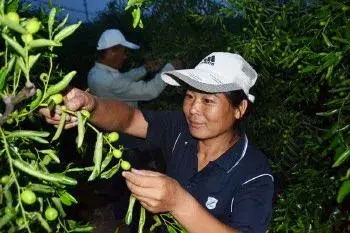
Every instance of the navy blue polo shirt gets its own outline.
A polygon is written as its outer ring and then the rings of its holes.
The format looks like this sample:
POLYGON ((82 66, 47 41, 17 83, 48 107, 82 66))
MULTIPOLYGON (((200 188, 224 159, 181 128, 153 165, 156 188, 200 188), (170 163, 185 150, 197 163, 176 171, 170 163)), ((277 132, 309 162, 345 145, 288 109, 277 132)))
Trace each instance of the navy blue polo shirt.
POLYGON ((146 139, 149 143, 161 149, 165 157, 167 175, 177 180, 188 192, 192 194, 201 205, 210 213, 222 222, 230 226, 235 229, 245 233, 265 233, 271 216, 272 208, 272 199, 274 186, 273 181, 267 158, 260 152, 250 145, 246 136, 242 135, 237 143, 216 160, 211 162, 204 168, 198 172, 197 146, 198 140, 191 136, 184 114, 182 112, 160 111, 143 111, 143 115, 149 124, 146 139))

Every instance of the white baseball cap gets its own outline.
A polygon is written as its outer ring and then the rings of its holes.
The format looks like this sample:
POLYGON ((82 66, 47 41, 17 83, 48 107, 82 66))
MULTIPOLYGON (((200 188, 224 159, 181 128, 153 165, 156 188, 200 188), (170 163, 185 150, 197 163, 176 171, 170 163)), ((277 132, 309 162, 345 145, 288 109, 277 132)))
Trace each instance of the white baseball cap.
POLYGON ((117 29, 108 29, 102 33, 98 41, 97 48, 97 50, 101 50, 109 48, 117 45, 121 45, 128 48, 133 49, 137 49, 141 48, 137 45, 126 40, 125 36, 117 29))
POLYGON ((170 85, 176 86, 180 86, 180 83, 175 79, 181 80, 195 89, 210 93, 227 92, 238 90, 242 90, 247 96, 250 101, 254 102, 255 97, 249 93, 250 88, 254 85, 257 79, 257 73, 245 59, 237 54, 225 52, 214 52, 206 57, 193 69, 178 70, 163 72, 161 75, 163 81, 170 85))

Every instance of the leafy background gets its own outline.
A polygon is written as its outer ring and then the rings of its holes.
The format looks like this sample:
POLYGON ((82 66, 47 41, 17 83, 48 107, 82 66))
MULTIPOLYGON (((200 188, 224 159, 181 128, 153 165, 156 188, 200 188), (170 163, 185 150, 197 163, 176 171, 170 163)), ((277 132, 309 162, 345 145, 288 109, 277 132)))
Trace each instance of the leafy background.
MULTIPOLYGON (((161 58, 167 60, 177 57, 184 61, 187 67, 193 67, 205 56, 214 51, 237 52, 247 59, 260 74, 257 84, 252 91, 257 97, 253 111, 245 126, 250 139, 269 157, 276 181, 273 216, 268 232, 349 232, 349 209, 350 171, 349 166, 350 146, 350 95, 349 62, 350 40, 350 1, 307 1, 303 0, 289 1, 228 0, 224 1, 196 0, 192 1, 180 0, 129 0, 129 8, 125 11, 125 5, 113 0, 94 22, 82 24, 78 31, 66 41, 63 47, 58 50, 58 56, 55 61, 62 70, 78 70, 78 77, 72 82, 75 86, 86 88, 86 76, 95 59, 95 48, 98 37, 106 28, 120 28, 129 40, 142 45, 142 50, 129 53, 126 69, 142 64, 146 60, 161 58), (132 12, 139 9, 142 14, 142 26, 132 17, 132 12)), ((142 108, 163 109, 181 108, 182 88, 168 88, 154 101, 141 104, 142 108)), ((74 147, 70 146, 71 133, 67 132, 62 140, 61 148, 70 153, 76 153, 74 147)), ((34 11, 25 11, 30 15, 34 14, 43 21, 47 20, 45 13, 34 11)))

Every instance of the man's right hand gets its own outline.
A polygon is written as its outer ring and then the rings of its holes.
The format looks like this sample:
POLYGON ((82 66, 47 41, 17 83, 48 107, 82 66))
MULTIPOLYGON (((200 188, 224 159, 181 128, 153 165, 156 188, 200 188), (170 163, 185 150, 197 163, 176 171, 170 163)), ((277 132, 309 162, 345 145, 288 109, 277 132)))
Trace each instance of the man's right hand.
POLYGON ((162 68, 164 64, 164 60, 160 59, 156 59, 158 60, 148 61, 144 64, 146 65, 144 65, 148 72, 154 72, 162 68))
MULTIPOLYGON (((67 109, 71 111, 75 111, 84 109, 89 111, 90 112, 91 112, 96 108, 97 102, 94 96, 86 92, 76 88, 73 88, 68 92, 64 98, 64 104, 67 108, 67 109)), ((56 108, 55 112, 53 115, 51 112, 48 108, 43 108, 38 111, 45 117, 46 120, 49 124, 58 125, 60 120, 60 116, 61 114, 60 110, 56 108)), ((74 117, 68 117, 67 120, 65 127, 67 129, 74 127, 77 125, 76 118, 74 117)))

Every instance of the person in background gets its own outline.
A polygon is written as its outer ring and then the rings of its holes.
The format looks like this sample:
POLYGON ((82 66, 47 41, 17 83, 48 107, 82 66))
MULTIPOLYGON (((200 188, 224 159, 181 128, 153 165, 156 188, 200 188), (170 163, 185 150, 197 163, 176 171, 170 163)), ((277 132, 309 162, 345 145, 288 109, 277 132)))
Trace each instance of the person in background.
MULTIPOLYGON (((247 135, 238 128, 239 123, 245 116, 255 98, 250 92, 257 79, 257 73, 244 58, 237 54, 218 52, 207 56, 193 69, 170 71, 162 73, 162 79, 170 85, 186 87, 187 91, 184 98, 182 111, 150 111, 135 109, 120 101, 101 99, 78 89, 71 90, 65 97, 65 106, 71 110, 87 109, 92 113, 90 120, 92 124, 109 131, 120 131, 145 139, 152 145, 162 149, 166 162, 166 174, 153 171, 133 169, 122 173, 132 194, 139 200, 142 206, 153 213, 170 212, 189 233, 266 233, 272 212, 272 200, 274 188, 274 180, 266 156, 249 143, 247 135)), ((58 125, 60 117, 58 112, 52 117, 47 109, 42 109, 41 113, 45 116, 48 123, 58 125)), ((67 128, 77 126, 76 119, 67 119, 67 128)))
MULTIPOLYGON (((144 66, 132 69, 127 72, 119 72, 123 67, 127 49, 139 49, 139 46, 126 40, 125 36, 118 29, 108 29, 102 33, 98 41, 97 48, 98 58, 94 65, 88 73, 88 86, 92 94, 102 98, 111 98, 121 100, 133 107, 138 108, 138 101, 148 101, 158 97, 165 88, 167 84, 162 80, 159 73, 152 79, 148 81, 142 80, 148 72, 154 72, 158 70, 163 66, 163 62, 159 59, 154 61, 146 62, 144 66)), ((175 58, 171 63, 167 63, 161 70, 161 72, 174 70, 182 67, 182 62, 175 58)))
MULTIPOLYGON (((123 101, 132 107, 138 108, 139 101, 148 101, 158 97, 165 88, 167 84, 163 81, 158 72, 152 80, 147 81, 141 80, 149 73, 153 73, 161 69, 161 72, 173 70, 182 66, 181 60, 175 59, 170 63, 164 65, 161 59, 147 62, 142 66, 130 70, 126 72, 119 72, 123 67, 126 56, 127 49, 139 49, 139 46, 127 40, 120 30, 116 29, 108 29, 101 34, 97 44, 97 60, 88 73, 88 87, 91 93, 101 98, 117 99, 123 101)), ((118 144, 128 149, 123 154, 137 167, 146 167, 155 160, 155 153, 151 154, 143 140, 126 134, 120 133, 118 144), (149 154, 149 156, 137 156, 137 154, 149 154)), ((127 188, 124 179, 118 175, 112 177, 111 185, 105 187, 99 191, 100 194, 109 196, 113 199, 118 199, 115 203, 115 216, 117 220, 121 220, 124 216, 127 206, 130 192, 127 188)))

